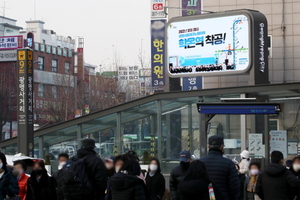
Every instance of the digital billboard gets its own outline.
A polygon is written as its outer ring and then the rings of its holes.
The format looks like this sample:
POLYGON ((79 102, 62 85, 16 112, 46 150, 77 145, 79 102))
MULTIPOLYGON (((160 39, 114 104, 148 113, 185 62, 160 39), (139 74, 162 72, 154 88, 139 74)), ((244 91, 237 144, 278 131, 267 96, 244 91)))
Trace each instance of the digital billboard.
MULTIPOLYGON (((166 29, 167 41, 167 64, 169 75, 172 77, 206 76, 227 75, 246 73, 252 67, 254 59, 259 59, 259 57, 255 57, 251 50, 254 50, 254 42, 259 48, 260 41, 265 39, 267 31, 266 28, 267 26, 265 18, 262 14, 254 15, 249 11, 237 11, 239 12, 217 13, 179 18, 174 18, 170 20, 166 29), (262 40, 259 38, 259 34, 252 34, 253 31, 260 31, 260 26, 264 27, 262 40), (264 23, 256 25, 259 27, 252 28, 256 21, 256 17, 260 17, 264 23)), ((265 44, 261 48, 265 49, 265 44)), ((267 53, 263 51, 263 54, 267 53)))

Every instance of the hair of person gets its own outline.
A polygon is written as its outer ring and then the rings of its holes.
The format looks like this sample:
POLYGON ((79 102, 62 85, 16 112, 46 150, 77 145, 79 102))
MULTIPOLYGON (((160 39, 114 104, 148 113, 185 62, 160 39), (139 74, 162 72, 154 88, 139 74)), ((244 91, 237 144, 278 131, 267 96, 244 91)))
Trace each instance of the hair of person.
POLYGON ((18 160, 14 162, 14 166, 19 165, 21 166, 24 171, 24 173, 27 169, 27 166, 25 162, 21 160, 18 160))
POLYGON ((123 154, 129 158, 127 159, 134 159, 139 161, 139 158, 135 151, 130 151, 125 154, 123 154))
POLYGON ((251 162, 249 166, 249 170, 252 166, 256 166, 260 171, 261 167, 261 164, 258 162, 251 162))
POLYGON ((273 151, 271 154, 271 163, 279 164, 281 160, 283 160, 284 157, 283 156, 282 152, 278 151, 273 151))
POLYGON ((125 162, 126 160, 127 162, 128 158, 126 155, 119 155, 115 157, 114 161, 114 165, 117 163, 115 162, 121 161, 125 162))
POLYGON ((292 159, 293 164, 295 162, 293 161, 299 160, 300 162, 300 155, 295 157, 292 159))
POLYGON ((61 153, 58 155, 58 159, 60 159, 62 157, 68 159, 69 159, 69 155, 66 153, 61 153))
POLYGON ((191 162, 189 167, 184 178, 184 180, 196 180, 203 179, 210 183, 211 181, 208 176, 206 169, 206 165, 201 161, 200 160, 196 160, 191 162))
POLYGON ((123 165, 120 170, 121 171, 125 171, 128 173, 126 174, 132 175, 139 176, 141 172, 141 169, 139 164, 136 160, 132 159, 128 159, 130 160, 125 161, 123 165))
MULTIPOLYGON (((157 165, 157 169, 156 173, 160 174, 159 173, 161 172, 161 168, 159 160, 156 158, 152 158, 149 163, 149 164, 151 164, 152 161, 156 161, 157 165)), ((150 171, 150 165, 149 166, 148 171, 150 171)))
POLYGON ((45 162, 42 160, 37 160, 34 164, 34 166, 37 165, 43 169, 45 169, 45 162))
POLYGON ((0 158, 3 164, 2 169, 6 169, 7 162, 6 157, 1 151, 0 153, 0 158))

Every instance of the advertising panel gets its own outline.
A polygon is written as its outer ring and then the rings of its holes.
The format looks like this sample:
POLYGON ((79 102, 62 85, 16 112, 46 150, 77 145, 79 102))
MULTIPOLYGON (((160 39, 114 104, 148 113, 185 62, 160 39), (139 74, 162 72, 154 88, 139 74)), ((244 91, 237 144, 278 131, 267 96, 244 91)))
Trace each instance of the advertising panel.
POLYGON ((262 134, 251 134, 250 132, 249 137, 249 152, 250 154, 254 154, 256 156, 264 156, 264 148, 262 134))
POLYGON ((151 18, 164 18, 166 17, 165 8, 165 0, 151 0, 151 18))
POLYGON ((3 50, 5 51, 0 51, 0 62, 15 61, 17 60, 17 51, 15 50, 3 50))
POLYGON ((0 39, 0 50, 4 50, 15 49, 23 48, 23 36, 1 36, 0 39))
POLYGON ((17 51, 18 63, 18 107, 17 111, 18 125, 18 151, 23 153, 31 157, 33 156, 33 125, 34 121, 33 112, 33 51, 28 49, 22 49, 17 51))
POLYGON ((279 151, 283 153, 285 159, 286 157, 287 159, 287 131, 285 130, 281 130, 279 131, 271 131, 270 134, 270 153, 272 153, 274 151, 279 151))
POLYGON ((224 13, 216 13, 201 15, 196 15, 182 18, 174 18, 170 20, 166 29, 167 33, 167 42, 166 40, 167 54, 166 61, 168 64, 168 72, 169 76, 174 77, 207 76, 229 75, 245 73, 253 66, 257 68, 255 73, 264 73, 260 78, 267 79, 262 82, 268 82, 268 77, 265 73, 267 69, 267 44, 264 42, 267 37, 267 22, 264 15, 256 11, 241 10, 224 13))
POLYGON ((165 62, 165 28, 166 20, 151 20, 151 67, 152 81, 152 85, 153 87, 158 86, 164 86, 165 84, 165 68, 164 70, 165 62))
POLYGON ((186 16, 197 15, 201 14, 202 7, 201 6, 201 0, 182 0, 182 16, 186 16))

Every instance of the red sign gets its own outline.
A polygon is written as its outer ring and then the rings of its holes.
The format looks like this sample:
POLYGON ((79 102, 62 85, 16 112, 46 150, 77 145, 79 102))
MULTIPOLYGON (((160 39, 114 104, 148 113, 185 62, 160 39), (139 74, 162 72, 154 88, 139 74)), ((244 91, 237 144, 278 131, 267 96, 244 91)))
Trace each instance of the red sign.
POLYGON ((158 4, 153 4, 153 10, 163 10, 164 9, 164 5, 161 3, 156 3, 158 4))

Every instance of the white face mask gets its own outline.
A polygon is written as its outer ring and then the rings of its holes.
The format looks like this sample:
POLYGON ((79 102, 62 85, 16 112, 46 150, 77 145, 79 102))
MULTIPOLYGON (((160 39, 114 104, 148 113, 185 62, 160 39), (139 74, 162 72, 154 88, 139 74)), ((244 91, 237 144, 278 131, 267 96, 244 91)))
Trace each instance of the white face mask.
POLYGON ((115 167, 116 174, 117 173, 118 173, 120 169, 120 167, 115 167))
POLYGON ((0 169, 2 169, 3 165, 3 163, 0 163, 0 169))
POLYGON ((251 169, 250 172, 251 175, 255 175, 254 176, 259 174, 259 170, 257 169, 251 169))
POLYGON ((61 162, 60 164, 59 162, 58 169, 59 170, 61 170, 66 163, 67 162, 61 162))
POLYGON ((149 167, 151 171, 157 171, 158 166, 154 164, 150 164, 149 167))
POLYGON ((111 163, 105 163, 105 165, 108 170, 112 169, 114 165, 111 163))
POLYGON ((293 168, 295 172, 296 172, 300 171, 300 164, 293 164, 293 168))

